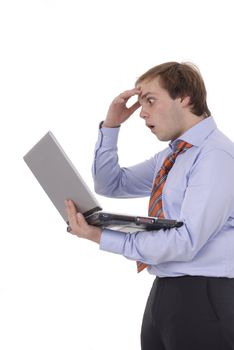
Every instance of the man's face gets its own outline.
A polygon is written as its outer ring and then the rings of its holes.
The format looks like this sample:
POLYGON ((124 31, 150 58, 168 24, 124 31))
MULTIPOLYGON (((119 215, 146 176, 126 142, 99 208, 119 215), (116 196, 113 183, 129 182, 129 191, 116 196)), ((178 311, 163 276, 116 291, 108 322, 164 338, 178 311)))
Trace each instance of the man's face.
POLYGON ((177 98, 173 100, 169 95, 167 91, 161 87, 159 81, 159 77, 153 80, 148 82, 141 82, 136 86, 142 89, 138 99, 141 106, 140 116, 144 119, 146 124, 157 137, 161 141, 167 141, 174 140, 178 137, 185 132, 186 128, 185 122, 183 116, 184 116, 181 98, 177 98))

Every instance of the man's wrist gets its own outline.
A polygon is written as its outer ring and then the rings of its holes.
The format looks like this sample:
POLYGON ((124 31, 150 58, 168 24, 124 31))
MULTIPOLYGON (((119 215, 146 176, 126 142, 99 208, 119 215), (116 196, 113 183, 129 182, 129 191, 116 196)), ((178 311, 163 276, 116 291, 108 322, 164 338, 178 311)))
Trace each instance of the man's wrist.
POLYGON ((100 124, 100 128, 104 127, 109 128, 119 128, 120 126, 121 125, 116 125, 109 123, 105 121, 102 121, 100 124))
POLYGON ((88 239, 99 244, 100 242, 102 231, 102 229, 98 227, 92 226, 90 226, 91 229, 89 234, 87 235, 87 239, 88 239))

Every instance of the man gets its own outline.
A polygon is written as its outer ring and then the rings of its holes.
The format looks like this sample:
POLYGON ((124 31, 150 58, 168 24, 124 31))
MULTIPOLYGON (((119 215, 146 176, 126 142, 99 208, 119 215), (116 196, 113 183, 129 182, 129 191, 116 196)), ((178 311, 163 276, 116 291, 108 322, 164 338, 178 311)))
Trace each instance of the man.
POLYGON ((197 68, 191 64, 168 62, 152 68, 137 80, 135 88, 124 92, 114 99, 100 128, 93 167, 93 173, 96 191, 101 194, 116 197, 129 197, 150 196, 149 215, 176 219, 184 222, 184 226, 177 228, 131 234, 114 232, 110 230, 89 226, 82 215, 77 212, 71 200, 66 202, 67 210, 72 233, 99 243, 101 249, 122 255, 137 262, 140 272, 145 266, 150 273, 157 276, 150 292, 143 319, 141 337, 142 350, 234 350, 234 167, 234 145, 226 136, 219 131, 207 106, 205 85, 197 68), (146 125, 159 140, 170 142, 168 147, 143 163, 127 168, 119 168, 116 143, 120 126, 140 107, 140 117, 144 119, 146 125), (135 94, 139 100, 128 109, 125 104, 135 94))

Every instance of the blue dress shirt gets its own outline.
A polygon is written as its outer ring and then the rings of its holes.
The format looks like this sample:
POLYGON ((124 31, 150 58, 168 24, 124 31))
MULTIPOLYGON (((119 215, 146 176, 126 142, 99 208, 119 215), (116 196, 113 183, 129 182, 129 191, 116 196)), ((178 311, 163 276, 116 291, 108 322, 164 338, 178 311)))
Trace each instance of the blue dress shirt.
POLYGON ((181 140, 191 143, 193 147, 177 157, 174 165, 168 175, 163 191, 163 210, 165 217, 179 220, 185 222, 182 227, 173 229, 131 233, 118 232, 108 229, 103 229, 100 244, 100 249, 122 255, 129 259, 141 261, 149 265, 148 269, 149 273, 162 277, 169 277, 185 275, 192 275, 226 277, 234 278, 234 144, 217 127, 213 118, 208 117, 189 129, 178 139, 170 143, 168 147, 151 158, 140 164, 126 168, 120 168, 118 162, 117 143, 119 128, 101 128, 95 150, 95 157, 93 165, 93 175, 96 192, 104 196, 122 198, 150 196, 155 177, 167 155, 175 150, 176 143, 181 140))

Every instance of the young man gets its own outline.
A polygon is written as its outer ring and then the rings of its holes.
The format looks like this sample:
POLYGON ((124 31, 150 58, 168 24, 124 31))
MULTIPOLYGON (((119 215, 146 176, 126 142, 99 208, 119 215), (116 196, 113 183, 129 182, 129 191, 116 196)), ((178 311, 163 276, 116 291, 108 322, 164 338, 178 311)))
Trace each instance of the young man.
POLYGON ((219 131, 206 103, 206 91, 203 80, 197 68, 190 64, 168 62, 152 68, 137 80, 135 88, 124 92, 114 99, 100 128, 93 167, 93 173, 96 191, 100 194, 116 197, 130 197, 149 196, 149 215, 177 219, 185 224, 179 228, 130 234, 124 233, 116 233, 110 230, 89 226, 82 215, 77 212, 71 200, 66 202, 71 233, 98 242, 101 249, 122 255, 137 262, 138 272, 146 267, 150 273, 156 276, 146 307, 142 325, 141 342, 143 350, 234 350, 234 179, 234 145, 226 136, 219 131), (140 117, 144 119, 146 125, 159 140, 170 142, 168 147, 143 163, 127 168, 119 168, 116 144, 120 126, 140 107, 140 117), (134 95, 138 95, 138 101, 129 108, 125 104, 134 95))

